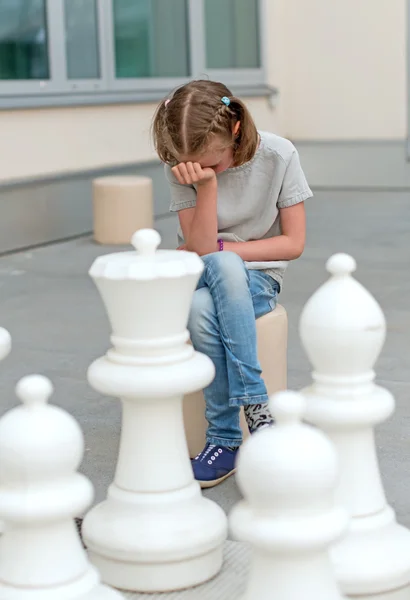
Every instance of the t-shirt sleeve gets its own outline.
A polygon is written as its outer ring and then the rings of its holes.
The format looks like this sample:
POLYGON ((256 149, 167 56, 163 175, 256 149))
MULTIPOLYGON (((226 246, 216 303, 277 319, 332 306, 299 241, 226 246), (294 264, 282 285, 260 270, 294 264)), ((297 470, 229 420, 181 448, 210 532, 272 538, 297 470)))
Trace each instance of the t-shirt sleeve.
POLYGON ((177 212, 183 209, 195 207, 196 205, 196 191, 193 185, 188 185, 180 184, 172 172, 170 166, 165 164, 165 176, 170 188, 171 199, 170 208, 170 212, 177 212))
POLYGON ((294 148, 290 159, 287 165, 282 185, 277 204, 278 208, 287 208, 304 201, 313 196, 313 194, 308 184, 300 163, 299 155, 296 149, 294 148))

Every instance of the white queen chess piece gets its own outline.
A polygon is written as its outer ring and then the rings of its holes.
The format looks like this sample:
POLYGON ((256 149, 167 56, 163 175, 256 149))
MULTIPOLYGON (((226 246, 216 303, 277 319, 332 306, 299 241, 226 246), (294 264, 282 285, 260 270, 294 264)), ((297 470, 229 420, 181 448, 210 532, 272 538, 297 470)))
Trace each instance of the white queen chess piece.
POLYGON ((92 501, 93 491, 91 483, 82 475, 76 472, 83 455, 83 437, 77 422, 62 409, 47 403, 53 389, 50 381, 39 375, 24 377, 17 385, 16 392, 23 404, 7 412, 0 420, 0 517, 4 520, 5 530, 0 539, 0 600, 119 600, 123 597, 117 592, 101 585, 98 572, 90 563, 83 547, 73 518, 84 511, 92 501))
POLYGON ((408 600, 410 596, 410 532, 396 522, 394 511, 387 503, 379 471, 374 438, 374 427, 388 418, 394 412, 394 400, 390 392, 374 383, 375 374, 373 368, 384 344, 386 329, 385 319, 380 306, 367 290, 351 275, 356 267, 354 259, 346 254, 336 254, 328 260, 327 269, 331 276, 308 301, 301 315, 300 332, 303 345, 313 367, 313 384, 302 392, 307 400, 307 420, 322 429, 334 443, 338 454, 340 469, 340 476, 336 494, 337 501, 347 508, 351 518, 347 535, 333 548, 331 553, 337 578, 344 593, 355 598, 381 600, 408 600))
POLYGON ((306 402, 300 394, 288 391, 276 394, 270 400, 269 405, 276 425, 257 432, 245 442, 239 453, 237 479, 245 499, 234 508, 230 516, 230 522, 234 535, 241 540, 250 542, 252 549, 252 560, 245 600, 343 600, 335 579, 328 551, 331 545, 342 536, 347 526, 348 519, 346 511, 334 505, 334 492, 337 476, 337 457, 333 446, 322 432, 301 422, 305 412, 306 402))
POLYGON ((189 343, 187 325, 192 296, 203 268, 203 261, 195 254, 183 251, 157 250, 161 238, 155 230, 139 230, 133 237, 132 242, 137 251, 117 253, 98 257, 89 271, 104 301, 112 329, 111 341, 113 348, 90 366, 88 374, 90 385, 98 391, 121 399, 123 411, 120 447, 115 479, 108 491, 107 499, 90 511, 83 523, 83 535, 92 560, 102 573, 103 581, 122 589, 145 592, 176 590, 201 583, 213 577, 222 567, 222 553, 227 527, 226 516, 220 507, 202 496, 199 484, 194 479, 184 431, 182 404, 183 396, 207 386, 214 376, 214 366, 209 358, 195 351, 189 343))

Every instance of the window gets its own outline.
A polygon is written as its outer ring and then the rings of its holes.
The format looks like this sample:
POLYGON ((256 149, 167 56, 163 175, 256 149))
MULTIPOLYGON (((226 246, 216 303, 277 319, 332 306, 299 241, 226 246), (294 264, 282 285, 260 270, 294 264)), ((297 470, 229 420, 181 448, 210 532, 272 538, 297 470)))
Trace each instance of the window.
POLYGON ((98 79, 100 75, 99 55, 98 20, 96 0, 65 0, 64 7, 66 46, 67 76, 70 79, 98 79))
POLYGON ((49 69, 47 43, 47 29, 45 5, 45 0, 0 0, 0 80, 24 80, 49 79, 49 69))
POLYGON ((263 5, 266 0, 0 0, 0 106, 28 105, 45 104, 87 102, 109 101, 119 99, 153 99, 162 96, 171 89, 195 77, 219 78, 228 85, 245 87, 264 83, 262 28, 263 5))
POLYGON ((189 77, 190 71, 188 41, 188 9, 186 0, 174 0, 166 2, 162 0, 141 0, 137 3, 133 0, 114 0, 115 73, 118 78, 171 77, 189 77))
POLYGON ((260 68, 258 9, 258 4, 256 0, 205 0, 206 61, 207 67, 211 69, 260 68))

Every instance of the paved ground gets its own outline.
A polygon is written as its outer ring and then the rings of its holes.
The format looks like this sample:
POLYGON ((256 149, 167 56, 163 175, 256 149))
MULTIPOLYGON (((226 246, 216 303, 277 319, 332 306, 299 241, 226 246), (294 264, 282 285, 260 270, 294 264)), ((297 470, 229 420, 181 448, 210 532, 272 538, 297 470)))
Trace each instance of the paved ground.
MULTIPOLYGON (((108 345, 109 329, 102 304, 87 271, 96 256, 112 250, 97 246, 89 239, 83 238, 0 258, 0 324, 9 329, 13 339, 13 352, 0 366, 0 413, 16 404, 14 386, 20 377, 30 373, 41 373, 50 377, 55 385, 54 402, 66 408, 79 420, 85 435, 87 449, 82 468, 95 484, 97 501, 104 497, 108 483, 112 480, 119 439, 120 412, 118 402, 98 395, 86 383, 86 370, 92 360, 105 352, 108 345)), ((400 521, 410 526, 410 455, 409 440, 410 418, 410 242, 410 197, 404 193, 319 193, 308 203, 308 243, 305 255, 290 267, 281 301, 288 310, 290 322, 289 357, 289 386, 297 389, 309 382, 309 366, 299 343, 297 332, 299 314, 306 300, 325 279, 324 263, 333 252, 344 251, 353 254, 358 262, 357 278, 377 297, 388 319, 388 339, 377 367, 378 380, 396 395, 397 413, 377 431, 377 442, 388 499, 396 509, 400 521)), ((207 494, 228 510, 240 496, 233 478, 207 494)), ((163 236, 163 247, 175 246, 174 217, 157 222, 157 228, 163 236)))

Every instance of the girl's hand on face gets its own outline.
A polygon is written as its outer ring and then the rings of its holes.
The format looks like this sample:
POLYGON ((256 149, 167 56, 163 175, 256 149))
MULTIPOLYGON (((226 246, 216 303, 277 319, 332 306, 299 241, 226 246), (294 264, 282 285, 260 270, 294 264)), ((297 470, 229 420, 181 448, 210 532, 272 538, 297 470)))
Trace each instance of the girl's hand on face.
POLYGON ((188 163, 180 163, 171 169, 180 184, 195 184, 202 185, 211 182, 216 181, 216 175, 214 170, 209 167, 203 169, 199 163, 186 162, 188 163))

